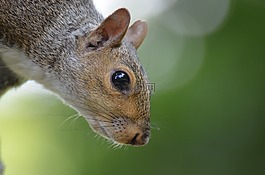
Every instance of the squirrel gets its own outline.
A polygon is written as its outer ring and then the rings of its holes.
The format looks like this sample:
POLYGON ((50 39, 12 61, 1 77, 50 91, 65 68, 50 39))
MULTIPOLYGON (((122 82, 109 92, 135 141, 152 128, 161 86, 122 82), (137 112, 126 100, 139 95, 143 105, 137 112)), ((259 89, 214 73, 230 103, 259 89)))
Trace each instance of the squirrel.
POLYGON ((54 93, 65 103, 75 110, 86 119, 93 130, 100 135, 118 144, 125 145, 140 146, 148 143, 150 136, 150 99, 151 93, 148 89, 148 77, 141 64, 137 55, 137 51, 147 34, 147 22, 139 20, 130 25, 130 12, 125 8, 120 8, 104 19, 102 15, 96 10, 92 0, 0 0, 0 95, 10 88, 19 86, 28 80, 33 80, 42 85, 46 89, 54 93))

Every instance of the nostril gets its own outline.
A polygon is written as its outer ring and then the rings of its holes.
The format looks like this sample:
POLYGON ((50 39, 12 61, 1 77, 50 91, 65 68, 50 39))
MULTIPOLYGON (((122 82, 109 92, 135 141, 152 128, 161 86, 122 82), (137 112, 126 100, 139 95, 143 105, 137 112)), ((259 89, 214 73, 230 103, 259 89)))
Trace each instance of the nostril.
POLYGON ((150 134, 151 133, 147 132, 143 134, 142 138, 143 140, 147 139, 150 135, 150 134))
POLYGON ((130 142, 131 145, 135 145, 137 142, 137 138, 139 137, 140 133, 136 133, 135 135, 130 142))

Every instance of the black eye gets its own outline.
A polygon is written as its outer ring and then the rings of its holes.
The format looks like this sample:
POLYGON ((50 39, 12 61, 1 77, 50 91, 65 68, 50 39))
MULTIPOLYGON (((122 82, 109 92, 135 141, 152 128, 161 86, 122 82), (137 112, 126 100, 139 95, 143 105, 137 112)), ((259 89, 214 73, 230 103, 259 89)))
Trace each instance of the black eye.
POLYGON ((127 73, 123 71, 116 71, 112 76, 112 82, 115 88, 116 88, 122 92, 125 92, 129 90, 130 83, 130 79, 127 73))

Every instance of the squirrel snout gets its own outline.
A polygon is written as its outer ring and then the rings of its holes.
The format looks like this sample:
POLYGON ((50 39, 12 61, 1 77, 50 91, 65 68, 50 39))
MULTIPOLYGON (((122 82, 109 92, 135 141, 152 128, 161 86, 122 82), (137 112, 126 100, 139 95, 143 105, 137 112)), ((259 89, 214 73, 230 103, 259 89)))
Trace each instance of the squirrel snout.
POLYGON ((90 126, 97 132, 102 136, 113 141, 114 142, 118 144, 125 145, 138 146, 142 146, 146 145, 149 141, 151 133, 149 123, 145 122, 141 122, 137 123, 138 122, 133 122, 129 119, 123 118, 116 118, 116 120, 112 121, 108 121, 107 122, 105 118, 103 119, 97 119, 95 123, 95 119, 90 121, 90 126), (112 123, 109 126, 108 124, 112 123))
POLYGON ((150 133, 149 131, 147 131, 140 133, 138 132, 133 136, 129 142, 129 144, 136 146, 146 145, 144 144, 148 143, 149 139, 150 133))
POLYGON ((148 129, 140 130, 142 129, 135 127, 137 128, 131 127, 126 131, 124 132, 126 132, 126 136, 124 135, 125 136, 122 140, 122 142, 123 142, 130 145, 135 146, 141 146, 147 144, 149 140, 150 134, 150 130, 148 129))

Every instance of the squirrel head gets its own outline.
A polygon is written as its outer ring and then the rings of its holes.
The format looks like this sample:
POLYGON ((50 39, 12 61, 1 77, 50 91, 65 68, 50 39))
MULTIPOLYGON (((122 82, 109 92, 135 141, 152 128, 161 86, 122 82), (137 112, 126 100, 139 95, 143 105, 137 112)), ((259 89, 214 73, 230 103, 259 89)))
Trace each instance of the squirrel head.
POLYGON ((142 21, 137 21, 129 28, 130 16, 128 10, 121 8, 109 16, 95 29, 82 36, 79 36, 76 41, 76 53, 80 63, 79 70, 72 74, 79 79, 78 85, 77 102, 72 103, 72 106, 80 112, 87 120, 94 131, 106 138, 120 144, 137 145, 144 145, 148 142, 150 135, 150 92, 148 88, 148 78, 139 60, 136 52, 143 41, 147 33, 147 23, 142 21))

